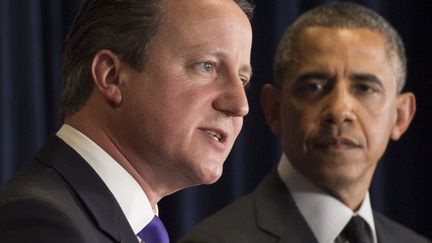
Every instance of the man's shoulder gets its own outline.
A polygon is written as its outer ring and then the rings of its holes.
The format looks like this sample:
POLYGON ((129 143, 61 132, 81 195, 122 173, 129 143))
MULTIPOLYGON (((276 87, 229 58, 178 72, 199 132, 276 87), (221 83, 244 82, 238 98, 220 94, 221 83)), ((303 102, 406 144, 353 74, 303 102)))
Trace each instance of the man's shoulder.
POLYGON ((70 147, 64 143, 61 139, 56 136, 50 136, 30 161, 22 166, 15 175, 0 188, 0 203, 13 198, 14 202, 21 199, 28 199, 48 202, 54 205, 59 205, 77 201, 77 196, 80 191, 73 182, 71 178, 85 183, 93 174, 90 167, 86 165, 84 160, 70 147), (69 176, 73 173, 73 177, 69 176))
POLYGON ((67 237, 76 240, 76 242, 87 242, 82 236, 80 223, 86 224, 85 220, 81 220, 83 215, 82 210, 72 190, 62 178, 52 169, 34 160, 23 168, 9 181, 0 189, 0 242, 29 242, 57 240, 67 237))
MULTIPOLYGON (((195 243, 202 242, 210 243, 217 242, 234 243, 270 242, 274 241, 286 234, 291 234, 293 224, 295 230, 299 229, 302 235, 306 231, 310 231, 302 218, 292 199, 290 194, 277 175, 276 170, 272 170, 251 193, 239 199, 212 215, 202 221, 186 234, 179 242, 184 243, 195 243)), ((303 241, 294 241, 298 243, 303 241)))
POLYGON ((100 223, 108 222, 97 218, 99 214, 95 214, 94 207, 101 206, 98 210, 110 215, 116 215, 112 220, 115 226, 120 220, 118 208, 113 199, 109 192, 95 175, 88 166, 83 166, 84 161, 77 161, 76 156, 68 157, 72 152, 63 150, 70 149, 65 146, 59 148, 51 147, 45 147, 40 156, 35 156, 32 161, 19 170, 5 185, 0 188, 0 242, 107 242, 115 242, 109 234, 117 234, 117 229, 108 234, 104 231, 107 227, 101 229, 100 223), (90 205, 90 200, 98 201, 90 205), (58 157, 62 161, 55 161, 58 157))
POLYGON ((3 201, 7 198, 39 198, 41 199, 45 197, 52 198, 54 193, 58 193, 63 194, 67 192, 66 188, 68 187, 66 183, 58 173, 53 169, 45 165, 34 159, 18 171, 16 175, 15 175, 0 188, 0 200, 3 201))
POLYGON ((0 242, 16 243, 33 242, 84 242, 111 242, 106 234, 101 232, 88 216, 79 208, 78 204, 69 204, 66 206, 51 198, 30 196, 28 194, 17 197, 11 197, 2 198, 0 202, 0 242))
POLYGON ((3 213, 13 213, 17 217, 21 214, 27 215, 27 217, 36 216, 40 213, 48 211, 61 213, 65 214, 76 215, 77 211, 81 211, 80 200, 75 191, 65 179, 54 169, 40 162, 35 158, 27 164, 3 186, 0 189, 0 207, 3 213), (4 210, 15 207, 17 210, 12 212, 4 210), (33 211, 24 213, 29 207, 33 211))
POLYGON ((200 242, 249 242, 247 240, 251 232, 256 231, 256 223, 253 196, 250 194, 239 199, 206 218, 189 231, 179 242, 185 243, 200 242))
POLYGON ((418 234, 412 230, 400 224, 377 212, 374 212, 374 217, 378 238, 380 242, 395 242, 395 243, 399 242, 403 243, 404 242, 427 243, 431 243, 432 241, 418 234))

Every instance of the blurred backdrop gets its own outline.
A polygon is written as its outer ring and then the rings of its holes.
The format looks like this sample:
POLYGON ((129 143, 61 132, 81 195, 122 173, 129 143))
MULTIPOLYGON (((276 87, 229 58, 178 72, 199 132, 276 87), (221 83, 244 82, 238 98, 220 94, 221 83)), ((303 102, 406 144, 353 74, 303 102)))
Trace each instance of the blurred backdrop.
MULTIPOLYGON (((63 40, 68 29, 83 0, 0 0, 0 183, 4 183, 23 163, 27 162, 49 134, 55 133, 59 127, 57 112, 61 79, 60 74, 63 40)), ((408 60, 408 79, 406 89, 414 92, 417 96, 417 113, 411 126, 399 142, 390 144, 388 151, 380 162, 371 190, 372 204, 375 209, 425 235, 432 238, 432 129, 432 57, 432 2, 425 0, 360 0, 355 2, 365 5, 375 10, 388 19, 400 33, 406 45, 408 60)), ((166 225, 173 241, 204 217, 252 190, 263 177, 278 161, 280 154, 280 143, 278 138, 272 135, 264 120, 259 101, 260 89, 263 84, 272 81, 271 67, 273 54, 279 39, 285 28, 304 11, 317 5, 329 1, 319 0, 253 0, 256 7, 255 16, 252 22, 254 33, 252 56, 254 75, 251 86, 247 90, 250 106, 250 114, 246 117, 243 129, 226 163, 222 178, 215 184, 187 189, 165 198, 160 203, 160 214, 166 225)))

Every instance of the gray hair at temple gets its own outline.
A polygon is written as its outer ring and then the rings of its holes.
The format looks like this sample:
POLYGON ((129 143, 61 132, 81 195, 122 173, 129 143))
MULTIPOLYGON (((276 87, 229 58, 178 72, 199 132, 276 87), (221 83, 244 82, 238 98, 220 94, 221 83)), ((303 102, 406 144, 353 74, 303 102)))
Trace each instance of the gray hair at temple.
POLYGON ((404 45, 400 36, 396 30, 381 16, 375 12, 367 8, 355 3, 344 2, 342 3, 332 3, 319 6, 306 12, 297 19, 285 32, 278 46, 274 59, 273 70, 275 86, 280 86, 285 75, 289 70, 290 63, 296 51, 298 37, 302 31, 309 27, 351 28, 366 28, 382 35, 387 41, 387 51, 389 56, 395 55, 399 60, 399 65, 397 78, 398 84, 398 92, 401 92, 405 84, 407 65, 405 50, 404 45))
MULTIPOLYGON (((70 29, 65 41, 65 48, 63 56, 62 81, 62 91, 60 100, 59 115, 62 122, 68 116, 78 111, 85 104, 94 88, 91 72, 91 64, 93 57, 99 50, 108 49, 117 54, 131 66, 139 71, 143 70, 153 38, 157 34, 165 19, 163 0, 87 0, 81 9, 70 29)), ((251 20, 254 6, 246 0, 233 0, 251 20)))

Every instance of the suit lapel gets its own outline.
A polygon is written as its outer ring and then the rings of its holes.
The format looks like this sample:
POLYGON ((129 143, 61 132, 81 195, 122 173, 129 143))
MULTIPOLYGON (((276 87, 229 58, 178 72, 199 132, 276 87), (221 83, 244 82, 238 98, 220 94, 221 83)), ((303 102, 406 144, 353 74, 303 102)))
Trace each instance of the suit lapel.
POLYGON ((35 156, 38 160, 57 171, 67 182, 77 195, 92 217, 99 228, 118 242, 137 242, 137 239, 130 226, 120 207, 112 194, 97 174, 80 155, 69 146, 56 136, 51 136, 46 143, 35 156))
POLYGON ((398 235, 391 232, 387 232, 386 228, 381 225, 380 223, 376 222, 375 222, 377 238, 378 243, 404 243, 396 236, 398 235))
POLYGON ((405 239, 401 238, 399 233, 395 232, 394 233, 395 229, 393 228, 388 228, 388 224, 385 223, 383 216, 375 212, 374 213, 374 218, 377 237, 378 243, 405 243, 406 241, 405 239))
POLYGON ((300 243, 308 242, 309 243, 318 243, 313 233, 297 207, 290 193, 279 177, 275 168, 273 169, 265 179, 259 185, 253 195, 256 209, 257 221, 258 227, 267 232, 280 238, 279 242, 300 243))

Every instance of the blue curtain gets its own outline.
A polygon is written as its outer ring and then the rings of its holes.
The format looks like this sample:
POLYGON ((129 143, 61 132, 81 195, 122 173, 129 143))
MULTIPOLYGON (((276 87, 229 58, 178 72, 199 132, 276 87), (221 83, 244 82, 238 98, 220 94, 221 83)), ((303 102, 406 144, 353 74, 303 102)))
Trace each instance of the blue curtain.
MULTIPOLYGON (((49 134, 54 133, 58 128, 57 110, 59 97, 61 59, 64 37, 83 0, 0 0, 0 132, 0 183, 4 183, 23 163, 27 162, 49 134)), ((432 238, 432 224, 428 219, 432 217, 432 165, 429 161, 432 133, 430 126, 432 122, 432 97, 431 93, 432 61, 431 57, 432 51, 432 6, 427 1, 413 0, 366 0, 356 1, 377 11, 389 20, 401 34, 407 47, 408 63, 408 74, 407 89, 417 94, 417 114, 407 133, 399 142, 390 144, 388 151, 380 162, 371 189, 372 203, 375 209, 427 236, 432 238)), ((329 1, 319 0, 255 0, 256 10, 253 22, 254 34, 252 61, 254 72, 252 84, 247 90, 250 104, 250 114, 246 117, 244 127, 226 163, 223 177, 216 183, 209 186, 199 186, 181 191, 163 199, 160 204, 160 212, 173 241, 204 217, 252 190, 279 159, 280 151, 279 139, 273 136, 265 123, 259 102, 261 84, 272 81, 271 67, 273 54, 279 39, 285 28, 302 12, 317 5, 329 1)))

